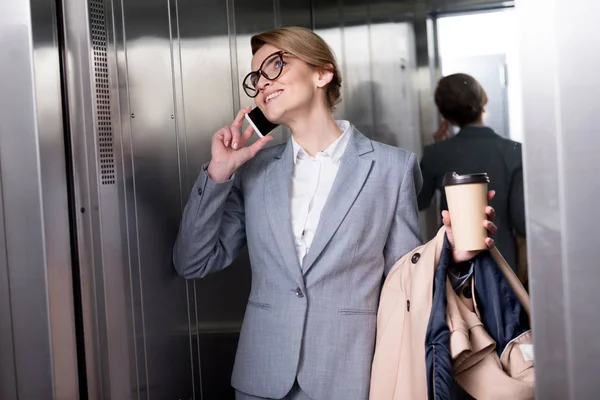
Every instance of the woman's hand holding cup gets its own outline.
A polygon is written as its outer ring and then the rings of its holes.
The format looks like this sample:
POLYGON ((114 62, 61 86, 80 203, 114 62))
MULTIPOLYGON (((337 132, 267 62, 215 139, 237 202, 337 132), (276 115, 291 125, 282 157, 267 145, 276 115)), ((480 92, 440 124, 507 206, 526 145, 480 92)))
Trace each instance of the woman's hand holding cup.
MULTIPOLYGON (((486 249, 474 250, 457 250, 455 246, 455 242, 452 230, 450 214, 446 209, 442 214, 443 222, 446 228, 446 233, 449 241, 453 249, 453 256, 454 262, 459 263, 469 261, 486 249)), ((495 220, 495 210, 490 206, 485 206, 485 214, 487 215, 488 219, 482 221, 482 225, 488 231, 488 236, 496 233, 497 229, 496 225, 492 222, 495 220)), ((492 238, 488 237, 484 239, 488 250, 496 245, 492 238)), ((488 191, 488 202, 495 196, 495 191, 488 191)))
POLYGON ((467 262, 483 251, 493 248, 495 243, 489 236, 496 233, 497 228, 493 222, 495 218, 495 210, 488 205, 495 195, 495 191, 488 191, 489 178, 486 173, 481 173, 462 175, 454 173, 447 173, 443 181, 449 211, 442 211, 443 222, 446 228, 446 234, 453 250, 453 258, 456 263, 467 262), (451 216, 455 220, 451 223, 451 216))

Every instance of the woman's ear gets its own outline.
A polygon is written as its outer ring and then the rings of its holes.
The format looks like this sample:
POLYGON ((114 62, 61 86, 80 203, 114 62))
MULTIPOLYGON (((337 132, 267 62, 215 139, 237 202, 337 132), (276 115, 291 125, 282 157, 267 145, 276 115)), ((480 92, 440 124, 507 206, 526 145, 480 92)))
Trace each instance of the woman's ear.
POLYGON ((318 72, 316 84, 317 84, 317 87, 322 88, 324 87, 332 81, 334 74, 333 70, 333 66, 327 66, 332 68, 323 69, 318 72))

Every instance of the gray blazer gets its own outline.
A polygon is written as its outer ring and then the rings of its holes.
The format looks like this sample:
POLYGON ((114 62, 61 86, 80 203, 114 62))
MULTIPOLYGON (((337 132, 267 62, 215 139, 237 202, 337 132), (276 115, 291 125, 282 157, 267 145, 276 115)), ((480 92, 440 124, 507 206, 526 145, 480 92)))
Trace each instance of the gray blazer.
POLYGON ((383 276, 401 256, 421 244, 418 220, 417 195, 422 183, 417 157, 407 151, 371 141, 351 126, 351 136, 331 191, 323 210, 311 248, 301 266, 297 258, 291 226, 290 203, 293 163, 292 141, 263 150, 236 172, 232 180, 218 184, 208 178, 205 165, 196 183, 184 211, 179 234, 174 249, 174 265, 180 275, 186 278, 200 278, 229 266, 247 242, 252 270, 252 285, 240 336, 232 380, 233 387, 254 397, 283 398, 297 379, 303 390, 312 398, 320 400, 367 400, 376 333, 376 316, 383 276))

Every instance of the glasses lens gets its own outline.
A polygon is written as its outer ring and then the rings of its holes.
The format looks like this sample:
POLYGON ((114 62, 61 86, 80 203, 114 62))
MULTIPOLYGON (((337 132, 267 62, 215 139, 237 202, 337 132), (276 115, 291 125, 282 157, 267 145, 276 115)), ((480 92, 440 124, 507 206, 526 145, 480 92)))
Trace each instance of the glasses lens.
POLYGON ((282 58, 280 54, 275 54, 264 61, 262 68, 263 72, 267 78, 273 80, 280 76, 283 66, 283 62, 282 58))
POLYGON ((250 97, 254 97, 256 96, 258 92, 257 90, 257 86, 259 78, 259 74, 256 72, 254 72, 248 75, 247 75, 243 82, 243 88, 246 94, 250 97))

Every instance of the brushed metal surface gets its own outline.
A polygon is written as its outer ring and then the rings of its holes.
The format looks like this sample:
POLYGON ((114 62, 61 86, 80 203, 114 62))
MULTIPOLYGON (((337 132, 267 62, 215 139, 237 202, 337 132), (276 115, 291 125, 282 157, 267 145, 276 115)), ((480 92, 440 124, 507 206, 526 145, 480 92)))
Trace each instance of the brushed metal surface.
POLYGON ((8 2, 0 16, 0 44, 4 55, 0 61, 2 95, 4 100, 0 109, 0 188, 2 200, 0 204, 0 284, 2 306, 0 316, 0 398, 5 399, 55 399, 78 398, 78 385, 70 249, 69 223, 64 142, 63 131, 59 52, 55 2, 41 0, 34 2, 8 2))
POLYGON ((135 115, 129 120, 128 147, 122 153, 128 168, 124 170, 125 198, 133 197, 130 223, 128 229, 136 234, 125 245, 136 252, 136 263, 130 264, 133 286, 139 286, 139 292, 133 298, 133 316, 141 323, 136 331, 136 346, 138 357, 139 398, 163 398, 167 397, 190 398, 194 395, 191 354, 189 337, 186 283, 178 278, 170 268, 172 244, 176 235, 181 204, 180 174, 177 125, 179 121, 175 103, 177 96, 174 75, 178 36, 175 28, 179 11, 170 2, 122 1, 122 20, 118 23, 123 32, 126 67, 119 79, 126 78, 126 84, 118 87, 126 89, 127 109, 122 115, 135 115), (144 365, 139 361, 145 357, 144 365))
POLYGON ((94 0, 88 2, 74 1, 63 1, 66 67, 69 124, 73 133, 70 137, 73 156, 74 193, 76 205, 76 232, 78 249, 81 299, 87 384, 87 397, 93 399, 137 397, 137 369, 133 336, 135 331, 132 315, 131 275, 128 263, 127 232, 126 206, 123 201, 122 168, 123 163, 120 138, 119 99, 115 94, 117 69, 113 68, 114 62, 112 3, 94 0), (107 168, 105 159, 114 162, 114 176, 107 168), (106 43, 98 43, 93 34, 105 36, 106 43))
POLYGON ((592 50, 600 32, 597 21, 600 14, 599 4, 593 0, 558 1, 535 1, 516 3, 516 11, 519 18, 523 91, 524 146, 530 290, 532 294, 534 337, 536 349, 536 397, 542 399, 579 399, 596 398, 600 386, 596 373, 600 368, 600 350, 597 345, 600 330, 597 307, 600 297, 597 287, 600 275, 597 265, 600 252, 596 231, 596 219, 591 216, 593 205, 600 194, 600 186, 596 183, 600 165, 597 154, 600 147, 596 130, 597 108, 594 94, 600 87, 597 71, 600 60, 597 52, 592 50))

